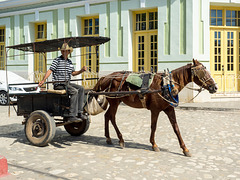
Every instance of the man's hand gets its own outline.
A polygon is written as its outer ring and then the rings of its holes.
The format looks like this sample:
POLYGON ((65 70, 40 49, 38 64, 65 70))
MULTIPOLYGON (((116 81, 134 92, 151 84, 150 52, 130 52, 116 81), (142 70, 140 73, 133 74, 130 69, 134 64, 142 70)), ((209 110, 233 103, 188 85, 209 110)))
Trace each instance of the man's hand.
POLYGON ((85 66, 83 66, 81 70, 72 72, 72 75, 75 76, 80 74, 87 70, 87 67, 85 66))
POLYGON ((39 82, 38 86, 40 87, 44 84, 44 80, 43 80, 39 82))
POLYGON ((83 66, 81 70, 81 72, 87 71, 87 67, 85 66, 83 66))
POLYGON ((44 83, 47 78, 51 75, 52 72, 53 71, 49 69, 44 76, 43 80, 39 82, 38 86, 41 87, 44 83))

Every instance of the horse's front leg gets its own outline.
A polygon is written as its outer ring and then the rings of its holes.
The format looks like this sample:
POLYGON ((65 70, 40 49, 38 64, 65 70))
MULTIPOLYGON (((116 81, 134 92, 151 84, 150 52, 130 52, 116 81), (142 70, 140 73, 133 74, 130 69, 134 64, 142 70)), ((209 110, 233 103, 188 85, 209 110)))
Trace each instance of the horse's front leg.
POLYGON ((155 152, 159 152, 160 151, 155 141, 155 134, 157 125, 158 115, 159 117, 159 112, 155 110, 156 111, 152 110, 151 113, 151 128, 150 143, 152 144, 152 148, 155 152))
POLYGON ((112 142, 110 137, 109 128, 110 113, 111 112, 110 108, 110 106, 105 114, 105 135, 107 144, 112 145, 112 142))
POLYGON ((171 106, 168 107, 168 108, 164 110, 164 111, 168 117, 170 121, 174 131, 177 136, 180 146, 183 150, 184 155, 188 157, 191 157, 191 155, 189 151, 185 145, 185 143, 184 143, 182 138, 180 132, 176 119, 175 111, 173 107, 171 106))

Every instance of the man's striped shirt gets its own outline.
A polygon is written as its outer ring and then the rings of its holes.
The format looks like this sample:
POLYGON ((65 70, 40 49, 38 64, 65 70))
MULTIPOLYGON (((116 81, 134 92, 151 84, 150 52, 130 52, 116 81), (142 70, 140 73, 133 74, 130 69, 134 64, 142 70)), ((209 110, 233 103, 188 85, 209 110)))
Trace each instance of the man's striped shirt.
MULTIPOLYGON (((71 79, 71 75, 73 71, 75 71, 74 67, 71 60, 69 59, 66 60, 62 57, 64 56, 60 56, 53 60, 53 61, 50 67, 50 69, 53 73, 53 81, 69 81, 71 79)), ((62 84, 60 83, 55 83, 58 84, 62 84)))

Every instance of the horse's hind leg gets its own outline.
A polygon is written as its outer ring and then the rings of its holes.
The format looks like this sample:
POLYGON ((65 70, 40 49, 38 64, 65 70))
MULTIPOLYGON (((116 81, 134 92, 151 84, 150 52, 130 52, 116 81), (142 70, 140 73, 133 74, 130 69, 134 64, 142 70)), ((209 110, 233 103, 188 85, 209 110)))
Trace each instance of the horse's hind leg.
POLYGON ((191 155, 189 151, 185 145, 185 143, 184 143, 182 138, 180 132, 176 119, 175 111, 173 107, 169 106, 170 107, 164 110, 164 111, 167 115, 170 121, 175 133, 177 136, 180 146, 183 150, 184 155, 188 157, 191 157, 191 155))
POLYGON ((116 132, 119 139, 119 143, 122 148, 124 147, 124 141, 122 135, 117 126, 116 121, 115 114, 116 116, 117 109, 121 101, 117 99, 110 99, 108 100, 110 105, 106 113, 105 114, 105 133, 106 141, 108 144, 112 144, 112 142, 110 137, 109 128, 109 120, 111 120, 111 122, 116 132))

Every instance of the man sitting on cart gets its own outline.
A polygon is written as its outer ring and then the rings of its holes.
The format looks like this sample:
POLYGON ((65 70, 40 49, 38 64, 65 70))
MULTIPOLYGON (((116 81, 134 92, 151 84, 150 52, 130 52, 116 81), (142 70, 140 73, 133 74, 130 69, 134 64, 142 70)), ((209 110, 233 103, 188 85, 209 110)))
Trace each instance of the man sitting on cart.
POLYGON ((69 57, 68 56, 73 50, 72 46, 71 48, 67 43, 63 43, 61 50, 62 55, 53 60, 53 61, 49 69, 46 73, 43 79, 39 84, 40 88, 44 83, 45 81, 53 72, 54 89, 56 90, 60 90, 67 89, 68 94, 72 95, 71 96, 70 101, 70 116, 67 121, 75 122, 79 122, 83 120, 87 120, 87 116, 83 113, 84 99, 85 94, 84 93, 84 88, 83 86, 72 83, 70 83, 71 77, 71 75, 74 76, 78 75, 87 70, 86 66, 83 66, 81 70, 77 71, 75 71, 74 67, 71 60, 67 58, 69 57))

